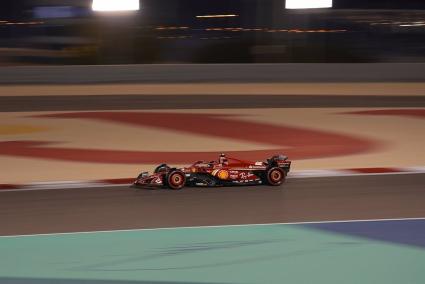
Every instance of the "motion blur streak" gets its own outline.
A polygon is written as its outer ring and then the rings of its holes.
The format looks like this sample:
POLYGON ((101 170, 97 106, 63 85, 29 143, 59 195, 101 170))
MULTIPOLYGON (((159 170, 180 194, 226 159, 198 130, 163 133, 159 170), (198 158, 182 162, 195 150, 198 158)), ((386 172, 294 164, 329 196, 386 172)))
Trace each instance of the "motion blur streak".
POLYGON ((195 17, 198 18, 219 18, 234 17, 238 17, 238 15, 232 14, 228 14, 224 15, 224 14, 222 15, 199 15, 195 17))

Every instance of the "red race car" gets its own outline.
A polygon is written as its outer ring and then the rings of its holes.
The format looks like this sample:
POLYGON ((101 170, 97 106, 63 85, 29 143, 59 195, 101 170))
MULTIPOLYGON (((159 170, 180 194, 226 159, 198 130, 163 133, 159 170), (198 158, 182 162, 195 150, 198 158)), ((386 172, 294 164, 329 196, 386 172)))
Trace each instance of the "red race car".
POLYGON ((155 168, 154 173, 142 172, 137 178, 133 184, 137 186, 158 187, 167 187, 171 189, 177 190, 181 189, 185 186, 200 186, 209 187, 239 185, 252 185, 265 184, 273 186, 280 186, 285 180, 287 175, 290 170, 291 162, 285 155, 276 155, 265 161, 255 162, 246 161, 233 158, 228 158, 225 154, 221 154, 218 160, 209 162, 202 161, 198 161, 188 167, 180 168, 175 168, 171 167, 166 164, 162 164, 155 168))

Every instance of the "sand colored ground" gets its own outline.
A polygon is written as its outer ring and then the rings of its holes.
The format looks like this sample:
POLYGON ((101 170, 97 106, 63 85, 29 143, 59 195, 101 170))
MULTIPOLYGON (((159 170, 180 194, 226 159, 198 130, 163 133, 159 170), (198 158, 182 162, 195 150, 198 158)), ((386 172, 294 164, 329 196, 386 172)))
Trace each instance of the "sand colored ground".
POLYGON ((130 95, 134 94, 141 95, 145 94, 152 95, 174 95, 209 94, 256 95, 260 94, 277 95, 295 95, 299 94, 308 95, 379 95, 392 96, 396 95, 425 96, 425 83, 319 83, 258 83, 246 84, 224 83, 183 83, 179 84, 108 84, 86 85, 6 85, 0 86, 0 96, 44 96, 77 95, 130 95))
MULTIPOLYGON (((239 114, 233 118, 279 125, 283 125, 350 135, 375 141, 378 147, 372 151, 353 155, 326 158, 298 160, 294 162, 293 170, 330 169, 339 169, 363 167, 409 167, 425 165, 425 153, 422 148, 425 140, 425 119, 400 116, 381 116, 344 114, 351 111, 368 110, 367 108, 315 108, 303 109, 298 109, 188 110, 170 110, 165 112, 188 113, 239 114)), ((164 148, 173 151, 208 151, 273 149, 274 145, 261 144, 229 139, 210 137, 146 127, 139 127, 107 122, 77 119, 73 120, 68 119, 34 118, 38 113, 0 113, 0 141, 51 141, 55 143, 47 147, 67 147, 91 149, 160 151, 164 148)), ((110 164, 74 162, 17 157, 2 155, 0 159, 0 183, 20 183, 48 181, 78 180, 131 177, 136 175, 140 170, 151 170, 154 165, 110 164)))

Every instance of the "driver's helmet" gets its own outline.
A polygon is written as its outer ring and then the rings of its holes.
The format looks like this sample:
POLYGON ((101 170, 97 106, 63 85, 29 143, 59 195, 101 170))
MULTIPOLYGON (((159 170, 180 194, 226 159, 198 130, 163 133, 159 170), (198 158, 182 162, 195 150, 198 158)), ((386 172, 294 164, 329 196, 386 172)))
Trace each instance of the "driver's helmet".
POLYGON ((228 165, 228 160, 225 154, 223 153, 221 153, 219 157, 219 164, 226 165, 228 165))
POLYGON ((170 167, 166 164, 162 164, 158 166, 157 166, 154 171, 154 173, 166 172, 169 168, 170 167))

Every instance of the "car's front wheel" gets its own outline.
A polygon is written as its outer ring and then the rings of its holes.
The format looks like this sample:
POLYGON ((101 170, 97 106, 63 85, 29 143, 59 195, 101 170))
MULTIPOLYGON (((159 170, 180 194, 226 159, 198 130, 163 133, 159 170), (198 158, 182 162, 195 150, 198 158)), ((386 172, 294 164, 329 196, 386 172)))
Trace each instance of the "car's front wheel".
POLYGON ((266 178, 267 184, 271 185, 272 186, 278 186, 282 184, 285 180, 286 175, 285 174, 285 173, 281 168, 277 167, 273 167, 269 169, 268 169, 266 173, 266 178))
POLYGON ((186 178, 184 173, 182 171, 178 170, 173 170, 175 171, 170 172, 167 177, 167 184, 169 188, 175 190, 179 190, 183 188, 186 182, 186 178))

